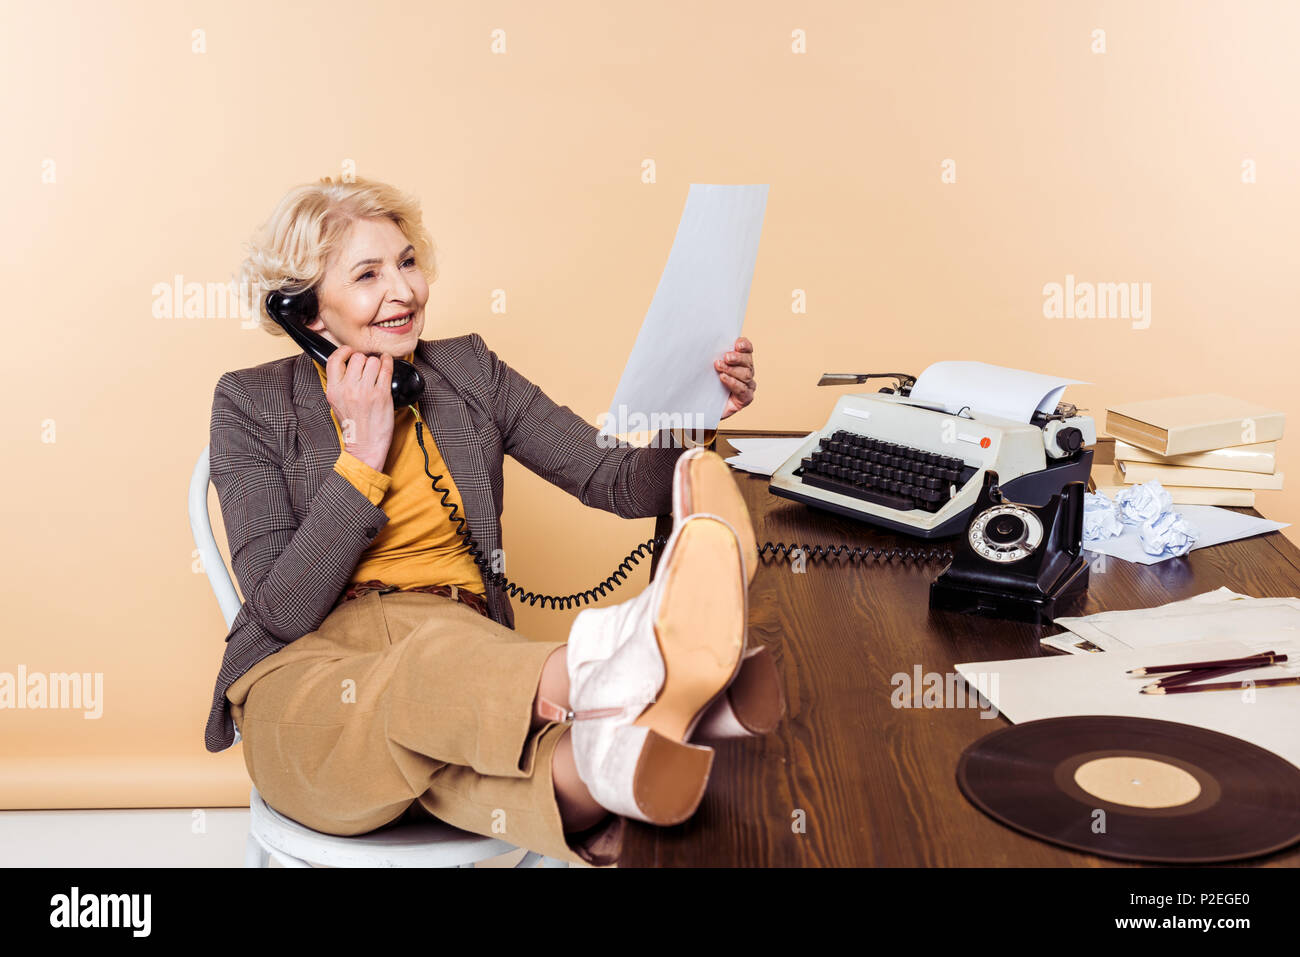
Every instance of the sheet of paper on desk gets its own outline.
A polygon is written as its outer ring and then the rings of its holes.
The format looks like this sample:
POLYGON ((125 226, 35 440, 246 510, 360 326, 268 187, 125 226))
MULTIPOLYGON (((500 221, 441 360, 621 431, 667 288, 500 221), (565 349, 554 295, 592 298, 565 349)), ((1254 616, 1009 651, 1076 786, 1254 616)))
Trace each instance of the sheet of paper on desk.
POLYGON ((1117 629, 1107 626, 1114 621, 1126 622, 1181 615, 1187 607, 1241 600, 1256 601, 1251 596, 1236 593, 1225 586, 1189 598, 1153 607, 1128 610, 1115 610, 1084 616, 1070 616, 1055 618, 1054 623, 1069 630, 1062 633, 1043 637, 1039 642, 1045 647, 1073 654, 1094 653, 1145 646, 1142 637, 1130 639, 1133 643, 1118 640, 1111 633, 1117 629))
POLYGON ((1019 422, 1029 422, 1035 412, 1053 413, 1068 384, 1087 384, 1075 379, 1063 378, 972 361, 942 361, 925 368, 909 392, 912 400, 941 404, 949 414, 956 414, 964 408, 1019 422))
POLYGON ((743 438, 729 439, 730 444, 737 449, 739 454, 728 457, 725 461, 734 468, 762 475, 770 476, 794 454, 814 433, 801 437, 761 438, 743 438))
POLYGON ((691 184, 669 257, 600 431, 604 435, 679 427, 716 429, 729 394, 712 362, 733 348, 741 333, 756 259, 769 186, 691 184))
MULTIPOLYGON (((1271 648, 1284 653, 1280 640, 1267 638, 1189 642, 1152 649, 1122 651, 1105 654, 1057 656, 959 664, 955 668, 973 686, 977 686, 1000 712, 1014 723, 1074 715, 1112 715, 1142 717, 1183 723, 1213 730, 1250 741, 1300 766, 1300 687, 1254 688, 1254 701, 1245 701, 1240 690, 1159 696, 1139 694, 1139 689, 1153 679, 1126 675, 1126 670, 1156 665, 1240 657, 1271 648)), ((1288 663, 1215 679, 1222 681, 1294 676, 1297 670, 1288 663)), ((1285 649, 1293 659, 1299 654, 1293 646, 1285 649)))
MULTIPOLYGON (((1282 529, 1290 524, 1243 514, 1218 506, 1202 505, 1176 505, 1173 510, 1199 530, 1200 536, 1192 546, 1192 550, 1282 529)), ((1148 565, 1167 560, 1168 556, 1152 556, 1142 548, 1137 525, 1126 525, 1122 534, 1111 538, 1103 538, 1085 543, 1084 549, 1135 563, 1148 565)))
POLYGON ((1055 623, 1106 652, 1137 650, 1196 640, 1248 637, 1300 643, 1300 598, 1252 598, 1221 589, 1192 599, 1147 609, 1104 612, 1088 616, 1057 618, 1055 623))

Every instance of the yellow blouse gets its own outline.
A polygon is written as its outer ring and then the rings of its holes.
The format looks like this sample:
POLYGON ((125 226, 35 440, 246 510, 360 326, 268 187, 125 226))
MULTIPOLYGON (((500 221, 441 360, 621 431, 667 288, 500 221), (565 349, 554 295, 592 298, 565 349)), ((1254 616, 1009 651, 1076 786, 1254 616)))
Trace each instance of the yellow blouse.
MULTIPOLYGON (((424 469, 424 457, 414 432, 418 412, 408 406, 396 411, 392 443, 381 473, 343 449, 342 432, 332 406, 330 413, 340 440, 341 455, 333 468, 389 516, 389 520, 362 555, 351 581, 379 580, 403 589, 423 585, 456 585, 483 596, 487 593, 480 572, 448 509, 442 505, 442 496, 432 490, 432 484, 424 469)), ((457 505, 457 516, 465 521, 464 530, 470 532, 462 500, 426 422, 423 432, 432 473, 441 476, 438 487, 450 489, 446 502, 457 505)), ((324 367, 314 361, 324 391, 327 380, 324 367)), ((413 352, 403 358, 412 361, 413 352)))

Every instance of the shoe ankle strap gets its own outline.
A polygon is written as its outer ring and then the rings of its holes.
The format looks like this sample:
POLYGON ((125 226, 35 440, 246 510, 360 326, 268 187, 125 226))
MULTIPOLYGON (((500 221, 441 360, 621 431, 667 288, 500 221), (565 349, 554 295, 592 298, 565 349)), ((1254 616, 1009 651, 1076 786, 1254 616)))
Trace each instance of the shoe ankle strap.
POLYGON ((570 709, 566 709, 544 697, 539 695, 538 700, 538 711, 544 719, 559 722, 591 719, 616 716, 623 713, 626 707, 616 707, 580 710, 576 712, 570 709))

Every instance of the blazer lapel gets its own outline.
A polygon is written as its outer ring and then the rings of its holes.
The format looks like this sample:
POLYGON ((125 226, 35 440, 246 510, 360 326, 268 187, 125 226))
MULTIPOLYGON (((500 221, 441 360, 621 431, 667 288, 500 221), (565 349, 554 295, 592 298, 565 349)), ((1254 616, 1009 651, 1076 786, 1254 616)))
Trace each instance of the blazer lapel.
POLYGON ((298 421, 296 459, 285 462, 295 508, 301 515, 306 513, 310 502, 336 462, 341 446, 330 408, 313 361, 304 351, 295 357, 293 367, 293 401, 298 421))

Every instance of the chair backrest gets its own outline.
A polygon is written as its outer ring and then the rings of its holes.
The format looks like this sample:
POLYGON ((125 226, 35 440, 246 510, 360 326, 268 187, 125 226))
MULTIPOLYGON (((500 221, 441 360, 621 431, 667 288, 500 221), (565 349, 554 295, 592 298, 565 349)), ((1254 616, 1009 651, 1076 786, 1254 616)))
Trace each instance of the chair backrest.
POLYGON ((210 482, 209 446, 204 446, 192 474, 189 490, 189 516, 193 537, 205 571, 229 629, 243 604, 237 594, 234 582, 216 542, 209 517, 208 504, 208 489, 210 482))

